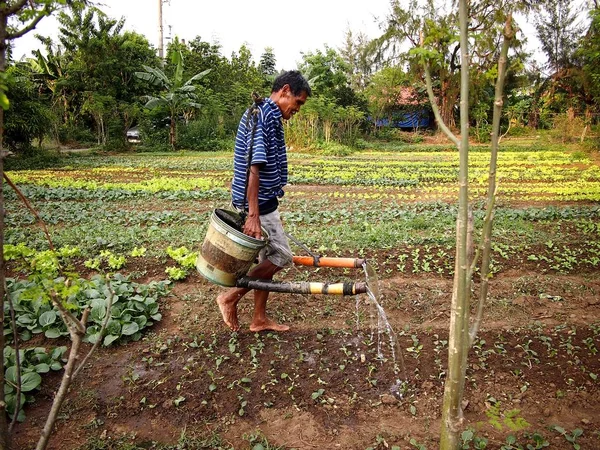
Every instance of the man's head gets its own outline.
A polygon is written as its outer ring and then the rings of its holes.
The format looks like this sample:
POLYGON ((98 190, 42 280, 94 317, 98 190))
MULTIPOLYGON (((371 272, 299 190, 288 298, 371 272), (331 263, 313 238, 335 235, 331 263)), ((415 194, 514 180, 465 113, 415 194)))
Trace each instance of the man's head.
POLYGON ((290 119, 293 115, 299 111, 301 106, 305 103, 307 98, 311 95, 311 88, 306 80, 299 71, 288 71, 278 76, 275 80, 272 88, 271 99, 277 104, 281 111, 284 119, 290 119))

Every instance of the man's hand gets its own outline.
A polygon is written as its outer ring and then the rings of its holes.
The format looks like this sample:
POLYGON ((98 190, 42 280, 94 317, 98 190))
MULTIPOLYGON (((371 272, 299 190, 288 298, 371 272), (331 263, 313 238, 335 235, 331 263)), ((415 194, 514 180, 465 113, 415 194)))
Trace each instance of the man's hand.
POLYGON ((249 215, 246 219, 243 230, 244 234, 245 234, 256 239, 263 239, 261 226, 260 219, 259 215, 249 215))

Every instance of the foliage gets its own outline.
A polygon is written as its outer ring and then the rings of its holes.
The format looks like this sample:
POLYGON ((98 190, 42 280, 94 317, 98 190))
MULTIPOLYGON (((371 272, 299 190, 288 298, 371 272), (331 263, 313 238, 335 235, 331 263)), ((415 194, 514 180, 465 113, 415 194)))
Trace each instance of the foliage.
POLYGON ((598 112, 600 108, 600 9, 596 8, 589 11, 590 24, 586 34, 581 41, 581 45, 576 54, 582 61, 582 68, 584 77, 585 89, 589 94, 593 109, 598 112))
MULTIPOLYGON (((54 338, 69 335, 65 324, 61 319, 59 309, 50 302, 49 295, 58 295, 67 309, 80 316, 85 308, 91 308, 89 323, 84 341, 93 343, 102 338, 105 347, 116 341, 137 340, 141 339, 141 331, 161 319, 157 299, 167 293, 168 282, 153 282, 147 285, 138 284, 117 273, 110 278, 110 288, 103 276, 97 275, 88 280, 79 278, 73 273, 66 278, 58 275, 63 272, 62 267, 68 264, 68 260, 80 252, 77 248, 64 247, 56 251, 47 251, 37 252, 22 244, 16 246, 6 245, 4 257, 9 261, 21 261, 24 269, 29 275, 27 280, 19 280, 9 279, 7 285, 16 315, 17 332, 22 340, 28 340, 35 334, 44 333, 46 338, 54 338), (113 292, 114 294, 106 336, 100 336, 100 327, 107 314, 107 304, 113 292)), ((4 332, 6 339, 12 335, 8 306, 5 302, 5 315, 4 332)), ((106 251, 102 256, 110 266, 112 253, 106 251)), ((115 261, 112 265, 119 265, 121 261, 115 261)))
MULTIPOLYGON (((61 370, 63 366, 64 358, 63 356, 68 347, 63 346, 54 348, 50 351, 42 347, 28 348, 19 350, 20 371, 21 379, 21 390, 18 420, 22 422, 25 418, 25 414, 22 408, 24 404, 33 402, 33 394, 42 385, 42 378, 40 374, 61 370)), ((17 380, 16 359, 15 351, 12 347, 6 346, 4 350, 5 384, 4 390, 8 413, 11 418, 13 417, 17 402, 16 393, 17 380)))
POLYGON ((46 49, 47 57, 39 51, 34 52, 36 59, 30 59, 33 77, 39 85, 41 92, 49 97, 57 120, 53 129, 55 137, 62 140, 74 137, 79 140, 83 129, 89 129, 89 123, 94 124, 94 133, 97 142, 107 147, 124 148, 126 144, 125 138, 127 129, 139 119, 140 109, 136 104, 142 88, 133 75, 144 64, 152 64, 157 60, 146 38, 134 32, 123 31, 124 21, 109 18, 97 8, 73 8, 69 14, 63 12, 58 17, 60 25, 58 38, 60 46, 50 38, 39 37, 46 49))
POLYGON ((144 72, 135 72, 135 76, 148 83, 148 85, 159 89, 160 93, 158 96, 147 95, 146 108, 153 109, 159 107, 166 107, 169 113, 170 122, 169 143, 174 150, 177 138, 177 122, 179 114, 185 116, 187 121, 193 114, 194 110, 200 108, 199 97, 195 92, 197 87, 193 84, 202 79, 205 75, 209 73, 210 69, 204 71, 196 74, 184 81, 183 76, 183 57, 181 51, 172 50, 171 55, 171 60, 175 67, 175 71, 172 78, 168 78, 166 74, 159 68, 154 68, 144 65, 144 72))
POLYGON ((184 246, 175 249, 169 246, 166 251, 168 255, 178 263, 178 267, 167 267, 165 271, 168 274, 169 278, 176 281, 181 280, 186 278, 189 270, 195 268, 196 260, 198 256, 198 252, 192 252, 184 246))
POLYGON ((578 40, 581 35, 583 30, 579 22, 578 18, 580 11, 573 7, 573 3, 567 0, 550 0, 543 3, 541 7, 537 12, 535 24, 538 38, 541 44, 541 48, 547 56, 549 68, 555 73, 572 65, 573 55, 578 45, 578 40))
POLYGON ((52 118, 51 113, 47 105, 40 101, 36 94, 35 86, 22 68, 13 65, 5 73, 6 87, 10 92, 11 106, 5 113, 4 142, 9 149, 18 153, 30 152, 34 138, 41 142, 47 129, 51 128, 52 118))

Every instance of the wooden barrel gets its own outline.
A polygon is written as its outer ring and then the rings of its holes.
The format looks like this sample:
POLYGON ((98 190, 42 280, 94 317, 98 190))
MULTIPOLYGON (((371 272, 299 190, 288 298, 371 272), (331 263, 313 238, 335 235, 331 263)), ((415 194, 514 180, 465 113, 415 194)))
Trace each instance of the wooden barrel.
POLYGON ((196 262, 196 267, 200 274, 210 281, 218 285, 231 287, 236 286, 236 280, 247 273, 260 251, 266 245, 268 234, 263 230, 264 239, 258 239, 245 235, 241 230, 241 221, 238 213, 222 209, 215 209, 211 214, 209 226, 199 255, 196 262))

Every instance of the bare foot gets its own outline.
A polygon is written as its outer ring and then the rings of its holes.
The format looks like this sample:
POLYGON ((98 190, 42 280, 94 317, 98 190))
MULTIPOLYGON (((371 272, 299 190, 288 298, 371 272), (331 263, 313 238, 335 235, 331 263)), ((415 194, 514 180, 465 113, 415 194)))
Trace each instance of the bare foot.
POLYGON ((281 332, 290 330, 290 326, 278 324, 277 323, 269 319, 264 320, 266 321, 260 322, 256 322, 251 323, 249 328, 251 332, 256 332, 268 330, 281 332))
POLYGON ((238 321, 237 314, 237 305, 230 303, 226 302, 226 294, 222 294, 217 297, 217 300, 216 300, 225 323, 232 331, 238 331, 240 328, 238 321))

